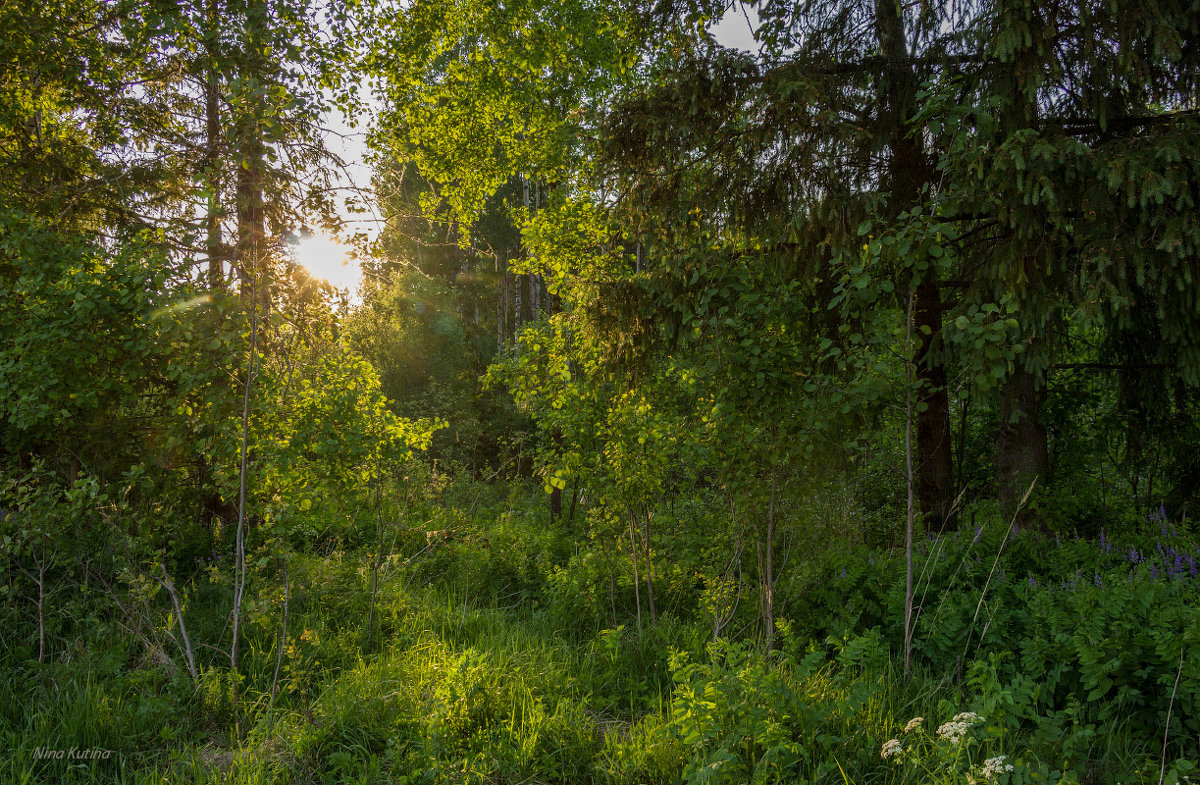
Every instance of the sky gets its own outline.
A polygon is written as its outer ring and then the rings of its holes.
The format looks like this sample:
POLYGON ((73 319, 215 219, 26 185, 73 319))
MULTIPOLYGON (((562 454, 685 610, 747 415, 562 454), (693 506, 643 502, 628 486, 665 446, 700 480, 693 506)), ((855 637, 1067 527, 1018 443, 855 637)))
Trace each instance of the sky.
POLYGON ((710 31, 719 43, 725 47, 738 49, 752 53, 758 53, 758 44, 754 41, 752 25, 757 26, 759 19, 757 14, 753 7, 747 6, 740 2, 735 2, 733 6, 710 31))
MULTIPOLYGON (((354 295, 361 280, 361 269, 357 261, 350 257, 350 237, 359 232, 374 240, 382 225, 370 191, 372 171, 365 162, 367 153, 366 134, 371 117, 360 117, 356 127, 352 127, 336 108, 323 117, 327 148, 346 164, 337 175, 334 185, 338 188, 338 213, 345 223, 340 237, 321 231, 301 241, 295 248, 296 260, 308 269, 312 275, 322 278, 354 295), (345 202, 353 196, 360 206, 368 208, 366 213, 351 212, 345 202)), ((367 93, 366 84, 361 87, 367 93)))

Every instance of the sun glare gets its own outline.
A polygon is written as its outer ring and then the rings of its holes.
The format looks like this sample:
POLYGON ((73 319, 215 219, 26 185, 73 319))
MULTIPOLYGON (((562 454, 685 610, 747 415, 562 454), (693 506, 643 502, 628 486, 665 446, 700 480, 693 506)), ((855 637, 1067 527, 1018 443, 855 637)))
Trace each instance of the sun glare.
POLYGON ((357 261, 351 258, 346 247, 334 240, 319 234, 314 234, 303 239, 296 245, 294 253, 297 263, 305 267, 312 276, 323 279, 336 287, 349 290, 352 294, 356 291, 362 275, 361 268, 357 261))

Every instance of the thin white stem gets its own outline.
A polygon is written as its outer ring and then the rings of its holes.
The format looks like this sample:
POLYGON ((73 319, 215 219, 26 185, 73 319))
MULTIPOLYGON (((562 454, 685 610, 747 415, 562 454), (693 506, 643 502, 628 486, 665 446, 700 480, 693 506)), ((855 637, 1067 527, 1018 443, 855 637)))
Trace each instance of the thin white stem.
POLYGON ((910 674, 913 631, 913 607, 914 591, 913 584, 914 570, 913 561, 915 518, 914 493, 914 469, 912 443, 913 420, 912 361, 912 329, 915 294, 910 294, 906 317, 905 344, 905 457, 907 490, 905 559, 906 563, 905 621, 904 644, 904 678, 908 678, 910 674))
POLYGON ((249 432, 251 419, 251 394, 257 359, 257 305, 256 276, 252 274, 250 291, 251 329, 248 366, 244 387, 241 433, 239 483, 238 518, 235 539, 235 562, 232 642, 230 651, 231 669, 236 673, 239 663, 239 647, 241 612, 246 580, 245 543, 249 432))
POLYGON ((1185 649, 1181 647, 1180 661, 1174 686, 1169 704, 1164 731, 1159 785, 1163 785, 1165 777, 1165 773, 1167 749, 1167 743, 1171 717, 1174 701, 1180 681, 1184 660, 1185 649))

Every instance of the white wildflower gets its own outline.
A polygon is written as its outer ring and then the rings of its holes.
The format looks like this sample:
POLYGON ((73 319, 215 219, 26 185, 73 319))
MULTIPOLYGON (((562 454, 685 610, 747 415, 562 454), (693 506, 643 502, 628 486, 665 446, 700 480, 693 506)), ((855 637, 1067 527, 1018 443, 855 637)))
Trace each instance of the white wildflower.
POLYGON ((941 738, 949 741, 955 745, 959 744, 971 727, 963 722, 952 722, 943 723, 937 730, 937 735, 941 738))
POLYGON ((1002 755, 985 760, 982 772, 984 777, 989 781, 994 779, 997 775, 1007 772, 1011 772, 1015 769, 1012 764, 1007 762, 1006 756, 1002 755))
POLYGON ((982 718, 974 712, 962 712, 955 716, 952 721, 942 724, 937 731, 938 736, 956 745, 960 743, 973 726, 982 722, 982 718))
POLYGON ((915 717, 910 719, 904 728, 904 733, 909 733, 920 728, 924 720, 924 717, 915 717))
POLYGON ((896 739, 891 739, 884 744, 881 750, 881 757, 884 759, 888 759, 900 755, 903 751, 900 741, 896 739))

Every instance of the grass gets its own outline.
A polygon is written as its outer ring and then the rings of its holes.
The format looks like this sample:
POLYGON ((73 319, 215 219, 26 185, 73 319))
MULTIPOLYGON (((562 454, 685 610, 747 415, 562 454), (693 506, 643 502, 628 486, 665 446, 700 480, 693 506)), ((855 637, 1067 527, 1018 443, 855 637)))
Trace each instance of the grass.
MULTIPOLYGON (((608 578, 595 572, 604 561, 578 557, 542 521, 492 512, 455 544, 401 543, 414 558, 391 560, 379 588, 378 645, 365 648, 369 552, 293 553, 289 632, 274 693, 281 593, 266 573, 256 575, 242 678, 235 691, 217 651, 204 649, 199 685, 156 661, 112 623, 43 665, 10 657, 0 689, 0 782, 197 783, 697 783, 793 782, 879 784, 958 782, 986 756, 1004 755, 1019 765, 1024 782, 1157 782, 1157 748, 1123 721, 1077 729, 1061 716, 1043 728, 995 715, 963 749, 902 733, 910 717, 925 716, 927 730, 986 699, 1002 707, 1006 687, 995 673, 918 670, 905 682, 880 630, 863 630, 825 641, 794 638, 785 619, 780 649, 768 655, 751 641, 710 647, 707 620, 666 614, 639 637, 628 626, 608 627, 608 578), (600 613, 571 613, 569 586, 604 585, 600 613), (38 748, 112 751, 109 760, 38 759, 38 748), (880 758, 880 747, 891 738, 905 739, 912 756, 903 766, 880 758)), ((186 612, 196 639, 220 642, 229 599, 212 584, 190 596, 186 612)))

